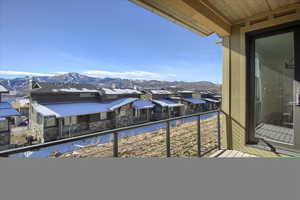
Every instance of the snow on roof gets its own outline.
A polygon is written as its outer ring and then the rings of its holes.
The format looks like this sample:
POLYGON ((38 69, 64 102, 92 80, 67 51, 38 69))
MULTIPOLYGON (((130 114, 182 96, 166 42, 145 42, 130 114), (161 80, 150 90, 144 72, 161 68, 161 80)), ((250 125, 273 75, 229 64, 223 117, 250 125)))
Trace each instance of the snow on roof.
POLYGON ((113 111, 113 110, 129 103, 133 102, 137 100, 137 98, 124 98, 120 99, 108 102, 92 102, 72 103, 50 104, 38 105, 37 110, 44 116, 50 116, 63 117, 81 115, 93 114, 97 113, 113 111))
POLYGON ((17 98, 16 101, 17 106, 20 107, 28 107, 28 106, 30 102, 28 98, 17 98))
POLYGON ((75 88, 64 88, 60 89, 52 89, 52 92, 98 92, 98 90, 83 88, 79 89, 75 88))
POLYGON ((179 103, 166 99, 158 99, 156 100, 152 100, 153 102, 158 104, 162 106, 163 107, 174 107, 183 106, 183 104, 179 103))
POLYGON ((151 90, 149 91, 153 94, 173 94, 173 92, 166 90, 151 90))
POLYGON ((179 100, 181 100, 181 97, 175 96, 174 97, 170 97, 170 99, 179 100))
POLYGON ((178 91, 178 93, 195 93, 192 91, 188 90, 184 90, 182 91, 178 91))
POLYGON ((122 98, 124 99, 119 99, 112 102, 113 105, 110 107, 110 110, 113 111, 113 110, 129 103, 131 103, 139 99, 135 98, 122 98))
POLYGON ((95 85, 87 84, 70 83, 56 82, 40 82, 34 81, 34 83, 39 85, 40 87, 32 90, 31 93, 47 93, 70 92, 99 92, 99 91, 95 85))
POLYGON ((207 103, 203 100, 194 98, 184 98, 182 99, 193 104, 202 104, 207 103))
POLYGON ((143 93, 139 91, 134 89, 116 89, 102 88, 105 94, 114 94, 118 95, 123 94, 141 94, 143 93))
POLYGON ((51 116, 59 116, 59 114, 57 113, 45 106, 40 104, 32 104, 33 107, 37 113, 41 114, 41 115, 46 117, 51 116))
POLYGON ((219 101, 211 98, 205 98, 205 100, 211 102, 215 103, 219 103, 219 101))
POLYGON ((5 87, 0 84, 0 93, 8 93, 8 91, 5 87))
POLYGON ((10 104, 6 102, 0 102, 0 117, 4 117, 13 116, 20 115, 19 111, 18 113, 14 108, 12 108, 10 104))
POLYGON ((156 105, 153 104, 149 101, 142 100, 138 100, 133 103, 133 108, 137 109, 141 109, 152 108, 156 105))

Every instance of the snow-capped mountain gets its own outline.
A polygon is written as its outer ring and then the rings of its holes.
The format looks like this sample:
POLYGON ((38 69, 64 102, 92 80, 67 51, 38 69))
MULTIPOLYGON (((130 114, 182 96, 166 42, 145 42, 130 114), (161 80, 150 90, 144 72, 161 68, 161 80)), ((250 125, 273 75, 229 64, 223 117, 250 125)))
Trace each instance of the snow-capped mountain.
MULTIPOLYGON (((211 82, 204 81, 194 82, 173 81, 175 82, 168 81, 148 80, 137 80, 114 78, 97 78, 91 77, 77 73, 72 72, 68 73, 54 76, 45 76, 33 77, 37 80, 43 82, 56 82, 83 83, 96 85, 98 87, 111 87, 113 86, 119 88, 157 88, 155 89, 162 88, 182 88, 192 90, 190 89, 197 90, 207 90, 207 89, 215 91, 220 91, 220 85, 217 85, 211 82)), ((18 78, 10 79, 0 78, 0 83, 2 84, 10 90, 21 91, 27 90, 28 88, 29 77, 25 77, 23 78, 18 78)))

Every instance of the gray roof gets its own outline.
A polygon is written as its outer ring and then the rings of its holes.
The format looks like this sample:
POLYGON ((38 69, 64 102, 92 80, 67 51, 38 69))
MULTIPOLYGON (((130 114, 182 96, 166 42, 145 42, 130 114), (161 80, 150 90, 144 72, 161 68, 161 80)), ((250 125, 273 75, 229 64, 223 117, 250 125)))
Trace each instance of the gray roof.
POLYGON ((207 103, 203 100, 194 98, 183 98, 183 100, 193 104, 202 104, 207 103))
POLYGON ((123 98, 117 100, 106 102, 97 102, 99 101, 91 102, 72 103, 50 104, 33 104, 34 109, 43 116, 55 116, 59 118, 60 117, 73 116, 82 115, 93 114, 103 112, 108 112, 113 111, 118 108, 122 106, 133 102, 139 99, 135 98, 123 98))
POLYGON ((36 82, 36 84, 40 86, 40 88, 32 89, 31 93, 71 93, 69 92, 76 93, 82 93, 87 92, 98 93, 99 91, 96 86, 89 84, 80 84, 70 83, 52 82, 36 82))
POLYGON ((157 100, 152 100, 152 102, 153 102, 160 105, 160 106, 165 107, 175 107, 184 106, 183 104, 175 102, 171 100, 167 99, 155 99, 157 100))
POLYGON ((134 94, 141 94, 143 93, 135 89, 115 89, 105 88, 101 88, 101 90, 105 93, 103 94, 110 95, 119 95, 134 94))
POLYGON ((219 103, 220 101, 210 98, 205 98, 206 101, 214 103, 219 103))
POLYGON ((168 94, 166 95, 173 94, 175 93, 167 90, 162 89, 160 90, 150 90, 149 92, 152 94, 161 94, 165 95, 168 94))
POLYGON ((19 115, 21 114, 19 113, 7 102, 0 102, 0 118, 19 115))

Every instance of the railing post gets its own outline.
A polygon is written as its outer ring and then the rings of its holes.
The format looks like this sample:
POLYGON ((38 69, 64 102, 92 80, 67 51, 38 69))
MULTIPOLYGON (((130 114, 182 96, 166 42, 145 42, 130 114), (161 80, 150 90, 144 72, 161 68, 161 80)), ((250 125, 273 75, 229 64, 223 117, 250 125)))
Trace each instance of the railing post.
POLYGON ((114 132, 113 135, 113 157, 118 157, 118 132, 114 132))
POLYGON ((167 121, 166 134, 166 157, 171 157, 170 146, 170 121, 167 121))
POLYGON ((217 137, 218 141, 218 148, 220 151, 221 147, 221 138, 220 123, 220 112, 219 110, 217 116, 217 120, 218 126, 217 124, 218 128, 218 139, 217 137))
POLYGON ((197 119, 197 153, 198 157, 201 157, 201 123, 200 114, 197 119))

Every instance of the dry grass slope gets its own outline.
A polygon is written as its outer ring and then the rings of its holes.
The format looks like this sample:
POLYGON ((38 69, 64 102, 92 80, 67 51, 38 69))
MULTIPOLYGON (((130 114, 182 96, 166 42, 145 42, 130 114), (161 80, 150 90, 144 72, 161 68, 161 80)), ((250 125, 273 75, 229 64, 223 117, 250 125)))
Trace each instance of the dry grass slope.
MULTIPOLYGON (((166 157, 166 129, 164 128, 155 131, 141 134, 134 136, 130 136, 119 139, 119 157, 149 158, 150 157, 166 157)), ((171 128, 171 157, 193 157, 197 156, 197 122, 195 121, 177 125, 171 128)), ((112 153, 113 141, 105 144, 97 144, 82 148, 81 149, 63 154, 59 157, 70 158, 95 157, 112 157, 112 153)), ((208 151, 217 145, 217 117, 212 117, 212 118, 201 120, 201 148, 202 152, 208 151)))

